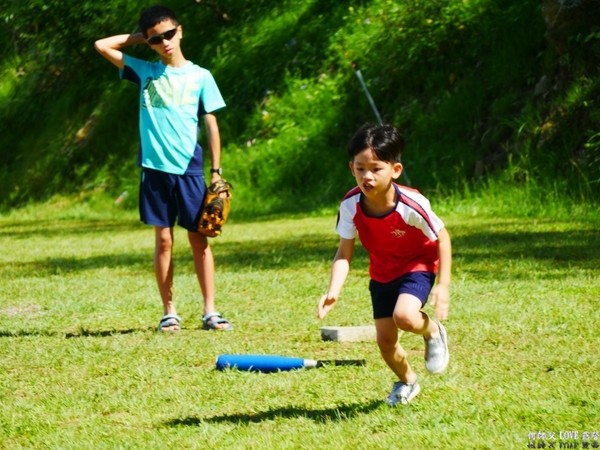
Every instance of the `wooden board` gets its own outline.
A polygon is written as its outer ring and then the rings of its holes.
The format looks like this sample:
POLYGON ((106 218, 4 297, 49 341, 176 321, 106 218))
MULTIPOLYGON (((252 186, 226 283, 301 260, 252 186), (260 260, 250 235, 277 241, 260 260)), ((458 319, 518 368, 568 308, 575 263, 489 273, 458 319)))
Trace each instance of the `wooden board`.
POLYGON ((375 325, 369 325, 367 326, 348 326, 326 327, 321 327, 321 336, 322 340, 326 341, 355 342, 374 341, 376 337, 375 325))

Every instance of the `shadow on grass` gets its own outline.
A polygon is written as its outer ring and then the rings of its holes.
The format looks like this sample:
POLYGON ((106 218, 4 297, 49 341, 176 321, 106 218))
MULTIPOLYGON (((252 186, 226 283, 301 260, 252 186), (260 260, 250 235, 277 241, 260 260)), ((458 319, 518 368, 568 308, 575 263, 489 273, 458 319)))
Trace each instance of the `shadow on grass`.
POLYGON ((66 339, 88 337, 108 337, 118 335, 125 335, 137 333, 143 333, 151 331, 155 332, 157 328, 151 327, 144 328, 126 329, 117 330, 113 329, 109 330, 96 330, 82 329, 78 331, 70 332, 62 332, 42 330, 25 330, 9 331, 0 329, 0 338, 33 337, 57 337, 66 339))
POLYGON ((575 269, 590 269, 594 270, 600 267, 600 230, 594 229, 575 230, 575 226, 572 231, 487 231, 481 229, 473 230, 467 234, 453 238, 453 247, 455 256, 461 257, 466 264, 481 264, 485 259, 498 263, 523 260, 531 260, 548 269, 570 270, 575 269))
MULTIPOLYGON (((584 226, 570 225, 567 231, 536 230, 535 223, 529 230, 514 229, 516 225, 522 226, 522 222, 501 224, 490 221, 474 225, 456 226, 451 230, 454 255, 465 271, 478 273, 492 263, 504 267, 515 261, 532 261, 541 269, 554 269, 550 276, 559 276, 562 272, 578 269, 594 270, 600 266, 600 230, 584 226)), ((217 271, 273 270, 300 268, 312 264, 328 263, 333 259, 339 238, 332 232, 317 233, 298 230, 297 234, 282 236, 260 236, 255 239, 231 240, 215 242, 214 249, 217 271)), ((0 280, 21 277, 60 275, 104 268, 120 268, 150 272, 152 268, 152 256, 150 251, 108 254, 81 257, 73 256, 42 258, 31 261, 11 261, 0 265, 0 280)), ((194 271, 189 246, 183 242, 175 248, 174 259, 176 266, 186 271, 194 271)), ((506 271, 511 276, 518 275, 515 270, 525 276, 532 270, 526 264, 506 271)), ((366 252, 358 245, 355 257, 354 267, 359 259, 362 263, 367 261, 366 252)))
POLYGON ((73 338, 90 337, 108 337, 116 335, 125 335, 132 334, 140 332, 143 333, 151 331, 156 333, 156 327, 147 327, 143 328, 136 328, 116 330, 97 330, 81 329, 80 331, 64 333, 64 337, 67 339, 73 338))
POLYGON ((334 422, 346 420, 350 419, 360 414, 366 414, 382 406, 382 400, 372 400, 369 402, 344 405, 331 408, 319 409, 309 409, 291 406, 287 407, 272 409, 266 411, 254 413, 250 413, 228 414, 203 418, 197 417, 191 417, 180 419, 176 419, 166 422, 167 426, 175 427, 182 426, 195 426, 205 423, 221 423, 226 422, 240 424, 256 423, 278 419, 285 419, 306 418, 321 423, 334 422))
POLYGON ((12 239, 27 239, 36 237, 53 238, 60 238, 66 235, 74 235, 94 233, 97 234, 136 231, 140 229, 140 222, 120 220, 97 220, 74 219, 70 220, 50 220, 28 221, 14 221, 8 222, 0 228, 0 238, 4 237, 12 239))
POLYGON ((152 253, 146 253, 113 254, 93 256, 94 257, 52 257, 37 261, 12 262, 4 264, 0 264, 0 271, 2 271, 0 278, 14 278, 43 277, 57 275, 64 275, 72 273, 78 273, 93 270, 107 268, 113 270, 121 267, 125 267, 133 271, 137 271, 152 272, 152 253))
POLYGON ((152 272, 152 253, 129 253, 127 254, 113 254, 88 257, 67 256, 63 257, 47 258, 43 260, 23 262, 13 262, 4 264, 0 264, 0 269, 6 274, 10 274, 12 278, 21 277, 37 277, 57 275, 63 275, 105 268, 114 269, 121 267, 126 267, 133 271, 152 272))
POLYGON ((301 266, 305 264, 332 260, 335 254, 338 238, 333 233, 321 234, 298 234, 292 237, 276 238, 257 240, 249 240, 241 242, 228 242, 220 244, 215 252, 215 259, 219 266, 237 269, 248 267, 265 270, 301 266))
MULTIPOLYGON (((217 268, 241 270, 246 268, 254 270, 268 270, 288 268, 312 263, 333 260, 338 239, 331 235, 300 234, 291 238, 277 238, 236 242, 219 243, 218 248, 214 251, 217 268)), ((0 264, 0 279, 7 279, 64 275, 106 268, 112 269, 123 268, 135 271, 152 272, 152 253, 147 250, 137 253, 108 254, 80 257, 74 256, 52 257, 31 261, 13 261, 0 264)), ((174 255, 175 266, 182 270, 193 271, 193 265, 191 252, 186 242, 181 242, 176 248, 174 255)), ((357 255, 361 254, 359 249, 357 255)))

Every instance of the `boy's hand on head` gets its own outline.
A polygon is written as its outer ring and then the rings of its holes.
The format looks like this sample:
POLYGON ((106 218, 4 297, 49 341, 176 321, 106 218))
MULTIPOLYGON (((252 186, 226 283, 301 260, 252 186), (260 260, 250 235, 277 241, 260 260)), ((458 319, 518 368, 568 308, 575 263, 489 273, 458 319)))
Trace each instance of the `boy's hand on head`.
POLYGON ((319 302, 318 307, 318 317, 320 320, 324 318, 329 311, 333 308, 337 299, 333 297, 328 294, 322 296, 319 302))
POLYGON ((445 320, 448 318, 449 306, 449 289, 447 285, 439 284, 433 287, 431 305, 435 307, 435 317, 439 320, 445 320))

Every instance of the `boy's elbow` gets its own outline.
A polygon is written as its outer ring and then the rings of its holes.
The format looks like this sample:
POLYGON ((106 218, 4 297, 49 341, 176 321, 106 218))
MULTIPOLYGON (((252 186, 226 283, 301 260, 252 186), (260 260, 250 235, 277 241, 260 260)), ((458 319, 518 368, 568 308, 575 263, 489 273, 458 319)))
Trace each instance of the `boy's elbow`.
POLYGON ((106 55, 110 51, 110 47, 106 40, 107 39, 99 39, 94 42, 94 47, 99 54, 106 55))
POLYGON ((94 42, 94 46, 95 50, 99 53, 103 53, 103 48, 101 40, 98 40, 94 42))

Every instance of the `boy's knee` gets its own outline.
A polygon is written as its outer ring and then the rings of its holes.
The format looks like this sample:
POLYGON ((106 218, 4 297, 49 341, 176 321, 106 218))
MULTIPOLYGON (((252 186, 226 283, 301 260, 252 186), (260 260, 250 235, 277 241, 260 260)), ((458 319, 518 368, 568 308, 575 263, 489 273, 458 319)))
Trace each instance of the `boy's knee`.
POLYGON ((173 245, 173 240, 171 236, 166 234, 161 234, 163 235, 158 236, 156 240, 156 246, 157 250, 162 251, 169 251, 172 249, 173 245))
POLYGON ((385 337, 380 337, 378 336, 377 340, 377 344, 379 349, 382 354, 385 354, 395 352, 398 345, 398 340, 385 337))
POLYGON ((209 248, 209 243, 207 237, 199 233, 189 232, 188 235, 188 239, 190 244, 195 251, 204 252, 209 248))
POLYGON ((403 312, 395 312, 393 317, 395 325, 400 329, 404 331, 411 331, 415 329, 415 323, 414 318, 407 314, 403 312))

